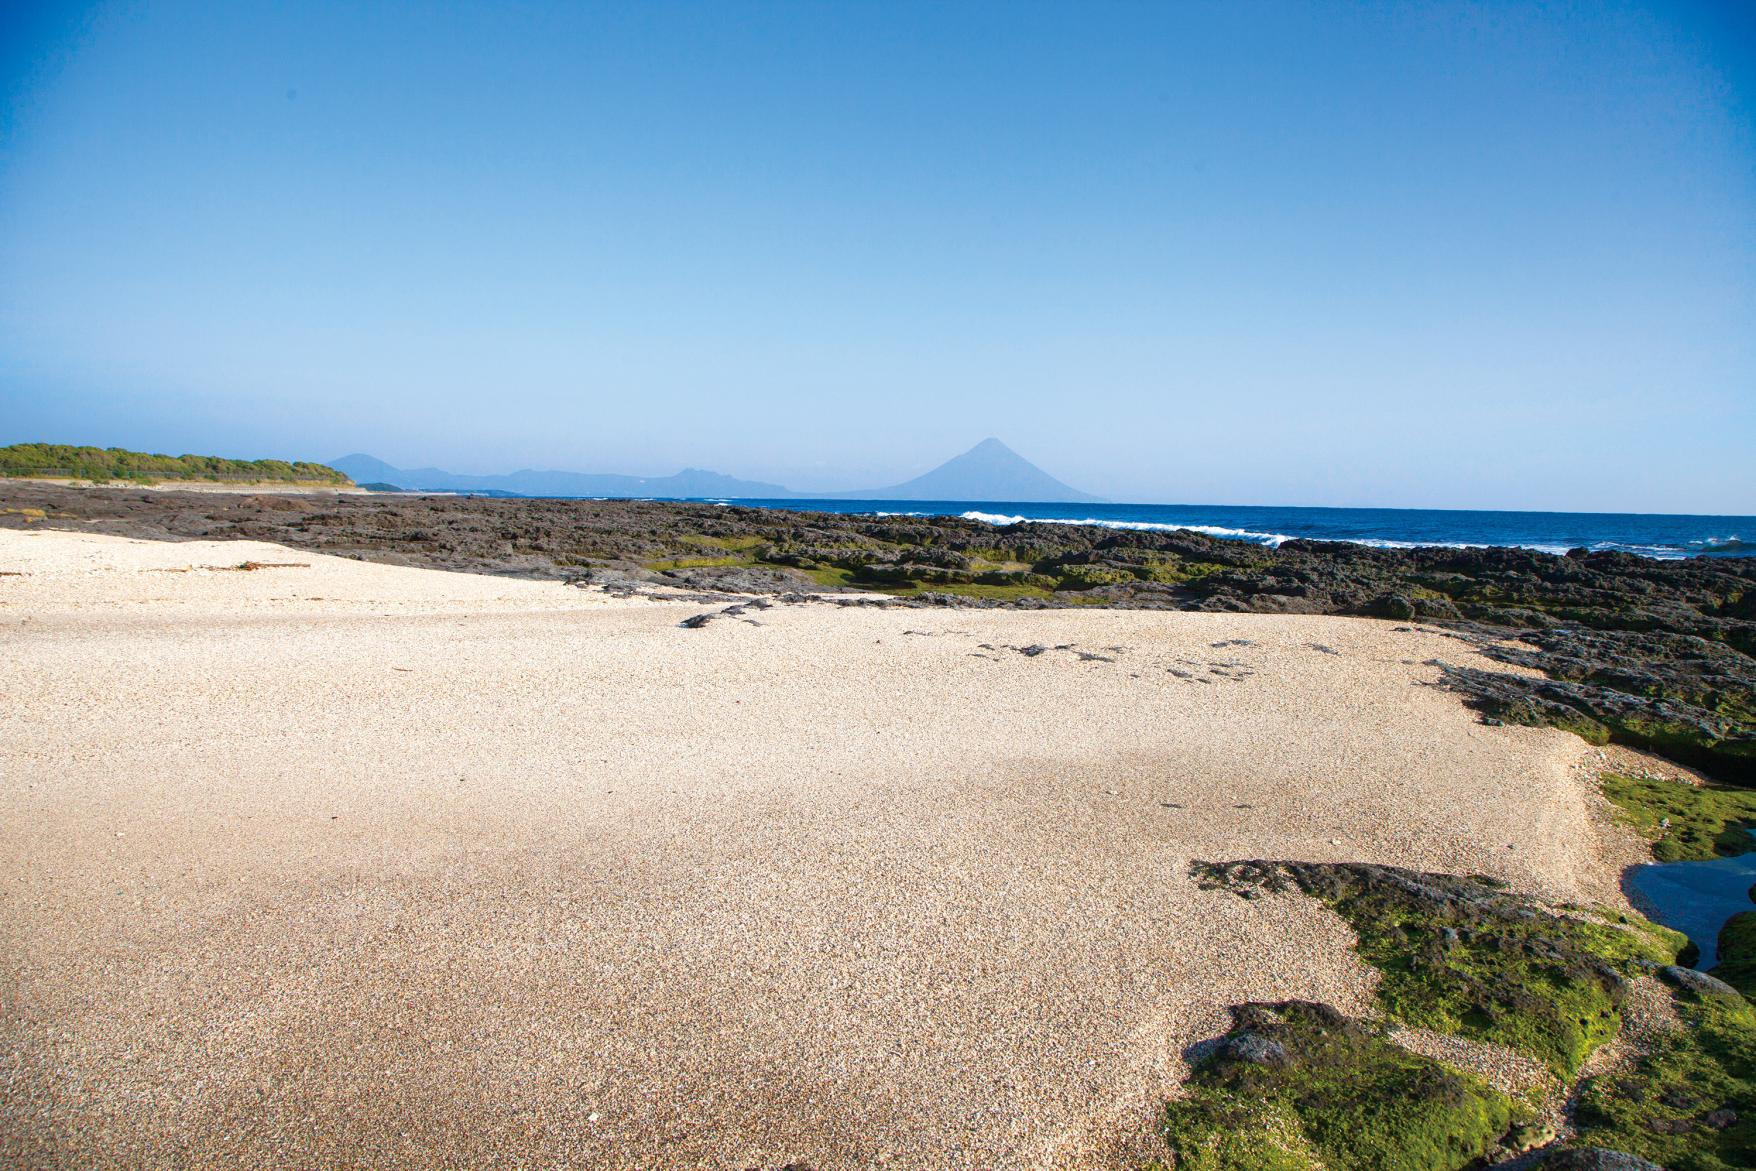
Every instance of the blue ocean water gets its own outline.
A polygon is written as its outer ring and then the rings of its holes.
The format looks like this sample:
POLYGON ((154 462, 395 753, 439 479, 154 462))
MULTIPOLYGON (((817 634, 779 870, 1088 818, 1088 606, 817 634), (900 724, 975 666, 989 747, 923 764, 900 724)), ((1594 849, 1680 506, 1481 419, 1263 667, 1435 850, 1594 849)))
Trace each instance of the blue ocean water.
POLYGON ((1295 538, 1353 542, 1377 547, 1450 546, 1511 546, 1561 553, 1576 548, 1623 551, 1664 560, 1696 556, 1756 556, 1756 517, 1490 511, 1135 504, 1071 504, 815 499, 753 499, 728 503, 787 509, 869 515, 956 516, 1002 525, 1027 520, 1152 530, 1189 529, 1210 535, 1273 545, 1295 538))
POLYGON ((1710 860, 1647 864, 1630 871, 1627 880, 1634 893, 1650 907, 1657 921, 1690 937, 1702 954, 1696 966, 1704 971, 1716 963, 1716 944, 1720 930, 1733 915, 1755 909, 1751 899, 1752 883, 1756 881, 1756 852, 1710 860))

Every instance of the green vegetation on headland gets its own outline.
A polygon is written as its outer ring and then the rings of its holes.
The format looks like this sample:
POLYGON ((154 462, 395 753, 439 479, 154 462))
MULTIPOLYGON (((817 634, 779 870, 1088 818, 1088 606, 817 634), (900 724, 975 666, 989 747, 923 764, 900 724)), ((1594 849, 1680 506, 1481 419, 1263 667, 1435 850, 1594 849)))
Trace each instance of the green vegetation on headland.
MULTIPOLYGON (((1629 983, 1662 974, 1677 1014, 1678 1028, 1654 1030, 1632 1062, 1577 1084, 1576 1134, 1564 1145, 1626 1152, 1676 1171, 1722 1171, 1756 1165, 1756 1011, 1730 986, 1673 965, 1684 938, 1633 916, 1544 906, 1487 880, 1366 865, 1253 862, 1197 863, 1192 871, 1203 886, 1251 897, 1296 889, 1325 901, 1355 928, 1360 954, 1381 972, 1378 1008, 1391 1021, 1502 1045, 1545 1062, 1569 1086, 1591 1052, 1616 1034, 1629 983)), ((1185 1095, 1168 1104, 1163 1133, 1175 1166, 1210 1171, 1301 1171, 1313 1167, 1465 1169, 1548 1140, 1526 1107, 1433 1060, 1401 1050, 1381 1027, 1350 1020, 1322 1006, 1246 1005, 1233 1008, 1234 1028, 1197 1067, 1185 1095)))
POLYGON ((147 483, 169 481, 264 482, 346 486, 352 483, 347 476, 322 464, 301 461, 261 460, 248 461, 209 456, 148 454, 121 449, 49 444, 17 444, 0 448, 0 476, 75 479, 101 483, 119 481, 147 483))
POLYGON ((1604 774, 1601 778, 1603 795, 1617 806, 1623 819, 1652 843, 1653 857, 1660 862, 1703 860, 1746 853, 1756 848, 1756 839, 1748 830, 1756 827, 1756 791, 1696 785, 1657 778, 1604 774))

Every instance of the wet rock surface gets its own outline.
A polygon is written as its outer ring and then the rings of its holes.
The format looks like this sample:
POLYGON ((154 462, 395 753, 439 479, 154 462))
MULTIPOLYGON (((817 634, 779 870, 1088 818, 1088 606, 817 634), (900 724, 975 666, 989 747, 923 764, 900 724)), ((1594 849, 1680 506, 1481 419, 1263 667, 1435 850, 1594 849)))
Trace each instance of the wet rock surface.
POLYGON ((916 605, 1040 607, 1091 605, 1142 608, 1352 615, 1445 625, 1504 663, 1544 671, 1547 679, 1445 664, 1444 681, 1492 720, 1564 727, 1598 741, 1614 739, 1663 753, 1729 781, 1756 785, 1756 559, 1708 558, 1661 562, 1621 553, 1550 554, 1518 549, 1378 549, 1339 543, 1288 541, 1277 549, 1190 532, 1131 531, 1029 522, 1001 527, 959 518, 853 516, 678 502, 514 499, 409 495, 297 497, 74 488, 0 481, 0 525, 56 527, 157 539, 251 539, 389 563, 581 582, 629 594, 662 587, 718 594, 883 591, 916 605))

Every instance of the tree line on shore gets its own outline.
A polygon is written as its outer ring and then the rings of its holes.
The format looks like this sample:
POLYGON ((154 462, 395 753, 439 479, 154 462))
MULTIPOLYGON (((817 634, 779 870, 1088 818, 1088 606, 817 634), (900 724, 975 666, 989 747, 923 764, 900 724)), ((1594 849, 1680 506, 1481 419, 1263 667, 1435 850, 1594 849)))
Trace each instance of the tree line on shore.
POLYGON ((148 483, 164 480, 185 481, 264 481, 346 485, 352 483, 345 475, 323 464, 308 461, 244 460, 213 456, 186 454, 177 456, 137 452, 125 449, 53 444, 25 443, 0 448, 0 475, 66 478, 98 482, 129 481, 148 483))

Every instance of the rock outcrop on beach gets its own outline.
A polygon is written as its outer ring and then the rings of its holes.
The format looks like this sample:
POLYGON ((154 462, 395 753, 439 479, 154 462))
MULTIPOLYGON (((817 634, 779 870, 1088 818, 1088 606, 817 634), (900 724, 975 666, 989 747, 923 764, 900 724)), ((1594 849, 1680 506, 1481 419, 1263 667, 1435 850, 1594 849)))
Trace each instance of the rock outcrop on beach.
POLYGON ((1193 865, 1201 888, 1255 898, 1301 892, 1328 905, 1355 930, 1358 954, 1381 974, 1375 993, 1379 1023, 1351 1019, 1325 1005, 1233 1005, 1233 1029, 1191 1077, 1188 1094, 1167 1109, 1165 1135, 1179 1166, 1453 1168, 1499 1165, 1537 1146, 1551 1148, 1541 1167, 1641 1169, 1663 1166, 1683 1171, 1728 1171, 1756 1159, 1756 1130, 1748 1120, 1756 1108, 1756 1010, 1729 984, 1674 962, 1686 946, 1682 935, 1619 911, 1574 905, 1550 906, 1495 880, 1366 864, 1247 860, 1193 865), (1568 1151, 1556 1149, 1552 1120, 1467 1075, 1398 1046, 1408 1035, 1384 1029, 1385 1021, 1536 1060, 1570 1104, 1568 1151), (1631 1044, 1616 1062, 1587 1064, 1594 1052, 1620 1036, 1637 988, 1667 1023, 1631 1044), (1276 1151, 1279 1162, 1203 1157, 1229 1149, 1276 1151))
POLYGON ((1737 784, 1756 784, 1756 559, 1710 557, 1664 562, 1616 552, 1555 554, 1508 548, 1379 549, 1344 543, 1289 541, 1275 548, 1198 534, 1028 522, 1005 526, 952 517, 876 517, 653 501, 523 500, 411 495, 318 499, 239 495, 225 500, 172 492, 87 491, 9 482, 0 488, 0 524, 35 524, 167 539, 248 538, 390 563, 531 577, 569 578, 615 586, 777 594, 805 590, 875 590, 907 604, 1031 607, 1083 606, 1361 616, 1443 625, 1505 663, 1544 675, 1445 665, 1444 679, 1491 720, 1565 727, 1599 743, 1612 740, 1648 748, 1737 784))

